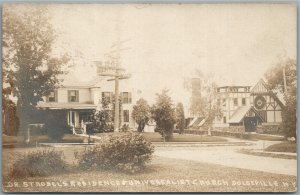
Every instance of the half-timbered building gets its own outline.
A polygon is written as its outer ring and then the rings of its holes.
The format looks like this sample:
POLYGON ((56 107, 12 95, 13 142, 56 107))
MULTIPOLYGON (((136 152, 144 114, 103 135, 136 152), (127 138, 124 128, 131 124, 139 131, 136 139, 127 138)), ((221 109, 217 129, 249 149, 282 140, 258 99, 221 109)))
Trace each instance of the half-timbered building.
POLYGON ((214 126, 217 127, 240 126, 244 126, 246 131, 255 131, 258 125, 278 125, 282 122, 282 118, 281 113, 284 106, 282 102, 278 97, 273 91, 269 90, 266 84, 263 79, 260 79, 258 83, 252 87, 248 86, 223 86, 217 88, 217 95, 216 99, 221 109, 223 114, 222 118, 216 118, 214 122, 214 126))

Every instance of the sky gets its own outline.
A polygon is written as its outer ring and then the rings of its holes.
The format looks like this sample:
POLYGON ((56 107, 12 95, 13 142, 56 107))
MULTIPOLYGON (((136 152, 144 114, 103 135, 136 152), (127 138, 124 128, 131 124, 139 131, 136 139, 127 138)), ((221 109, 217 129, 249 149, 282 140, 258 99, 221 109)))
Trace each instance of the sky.
POLYGON ((106 59, 104 55, 114 50, 113 44, 120 40, 122 50, 120 54, 120 65, 132 74, 131 81, 134 88, 142 91, 142 96, 150 102, 154 102, 155 94, 165 88, 169 89, 174 102, 183 102, 187 104, 189 100, 189 92, 185 90, 183 84, 185 79, 196 77, 195 68, 205 73, 214 73, 218 85, 254 85, 272 65, 276 64, 280 57, 296 58, 296 5, 290 4, 168 4, 101 4, 65 4, 56 5, 52 4, 49 8, 52 23, 58 34, 56 52, 68 51, 75 66, 74 70, 79 80, 88 80, 97 75, 93 61, 106 59))

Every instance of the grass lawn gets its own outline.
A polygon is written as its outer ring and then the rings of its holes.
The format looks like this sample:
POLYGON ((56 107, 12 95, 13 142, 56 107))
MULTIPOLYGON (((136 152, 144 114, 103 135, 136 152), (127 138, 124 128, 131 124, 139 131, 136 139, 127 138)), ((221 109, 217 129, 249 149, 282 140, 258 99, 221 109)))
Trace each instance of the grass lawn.
POLYGON ((296 153, 297 151, 297 144, 296 142, 292 142, 286 141, 284 142, 272 145, 266 148, 265 151, 274 152, 285 152, 296 153))
MULTIPOLYGON (((199 135, 181 134, 173 134, 173 136, 170 141, 171 142, 226 142, 227 140, 220 137, 211 136, 203 135, 199 135)), ((148 140, 152 142, 162 142, 163 140, 160 134, 158 133, 143 133, 143 136, 148 140)))
POLYGON ((281 175, 243 169, 233 168, 217 165, 197 162, 184 160, 171 159, 154 156, 152 163, 148 165, 144 171, 134 174, 128 174, 111 171, 96 170, 92 171, 82 171, 77 169, 74 165, 74 150, 84 150, 84 147, 78 147, 57 148, 57 150, 63 150, 65 155, 66 161, 70 164, 66 169, 67 173, 62 173, 58 175, 45 177, 32 177, 12 180, 7 178, 11 164, 16 158, 16 152, 24 152, 35 149, 21 148, 3 149, 3 174, 4 178, 3 189, 6 192, 101 192, 250 192, 286 192, 295 191, 296 176, 281 175), (46 186, 42 187, 44 181, 49 183, 46 186), (9 187, 11 183, 7 182, 15 182, 13 186, 9 187))
MULTIPOLYGON (((5 145, 13 145, 17 146, 18 145, 22 145, 24 142, 24 138, 21 136, 10 136, 2 135, 2 143, 5 145)), ((60 142, 61 143, 82 143, 84 138, 82 137, 71 134, 65 134, 60 142)), ((42 135, 34 136, 34 135, 30 137, 30 141, 31 145, 35 145, 37 143, 46 143, 50 142, 47 135, 42 135)))
POLYGON ((275 141, 283 141, 284 139, 284 137, 282 136, 277 136, 262 134, 250 134, 250 139, 256 140, 260 140, 275 141))
POLYGON ((270 157, 275 158, 288 159, 292 159, 297 160, 297 156, 292 155, 280 154, 273 153, 263 152, 252 151, 252 150, 243 149, 243 150, 238 151, 239 153, 251 155, 258 156, 270 157))
MULTIPOLYGON (((227 140, 223 138, 214 136, 200 135, 182 134, 173 134, 173 136, 171 140, 168 142, 226 142, 227 140)), ((149 141, 154 142, 163 142, 163 140, 160 134, 155 132, 155 133, 150 132, 146 132, 141 134, 149 141)), ((98 133, 100 134, 95 134, 100 137, 105 135, 112 134, 110 133, 98 133)))

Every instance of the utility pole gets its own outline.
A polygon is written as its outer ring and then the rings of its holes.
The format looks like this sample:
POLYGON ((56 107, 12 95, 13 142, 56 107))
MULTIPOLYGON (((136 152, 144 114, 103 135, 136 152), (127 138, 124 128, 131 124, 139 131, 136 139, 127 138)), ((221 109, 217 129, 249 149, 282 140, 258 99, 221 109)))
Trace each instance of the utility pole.
POLYGON ((116 28, 117 34, 117 42, 112 46, 116 46, 116 50, 112 52, 114 52, 116 53, 116 57, 109 56, 111 57, 109 58, 113 58, 114 64, 116 66, 112 66, 106 67, 107 66, 98 65, 98 68, 104 68, 104 70, 107 68, 111 69, 109 70, 114 70, 114 73, 98 73, 99 76, 107 76, 114 77, 111 79, 106 80, 108 81, 115 81, 115 98, 114 123, 114 132, 119 132, 119 118, 120 114, 119 99, 119 80, 122 79, 126 79, 130 78, 130 75, 125 75, 121 72, 124 71, 125 71, 120 65, 120 56, 121 50, 125 50, 120 48, 122 43, 120 39, 120 21, 118 21, 117 24, 116 28))
POLYGON ((287 87, 286 78, 285 71, 285 67, 283 67, 283 74, 284 88, 284 93, 287 94, 287 87))

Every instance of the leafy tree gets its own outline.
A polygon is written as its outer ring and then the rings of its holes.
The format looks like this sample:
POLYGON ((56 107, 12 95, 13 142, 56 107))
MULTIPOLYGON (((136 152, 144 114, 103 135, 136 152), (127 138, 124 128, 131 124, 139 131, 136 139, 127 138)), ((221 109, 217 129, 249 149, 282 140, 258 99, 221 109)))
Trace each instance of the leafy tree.
POLYGON ((297 119, 296 114, 296 97, 297 85, 296 87, 297 79, 297 73, 296 60, 289 58, 285 60, 280 60, 276 65, 272 67, 266 72, 265 77, 269 88, 275 92, 280 92, 284 94, 285 106, 282 111, 282 117, 283 121, 281 125, 286 137, 296 137, 296 123, 297 119), (286 92, 284 88, 284 83, 283 70, 285 70, 286 86, 286 92))
POLYGON ((268 87, 272 90, 277 90, 281 92, 282 93, 284 93, 284 84, 283 73, 283 69, 285 70, 285 74, 286 80, 287 90, 289 90, 296 87, 297 77, 296 60, 288 58, 284 60, 278 60, 280 61, 268 70, 267 71, 264 76, 265 76, 268 87))
POLYGON ((102 100, 101 108, 97 109, 92 115, 92 120, 94 128, 95 129, 100 132, 106 131, 111 128, 109 123, 112 121, 112 114, 109 105, 109 100, 105 99, 102 100))
POLYGON ((185 119, 184 108, 182 103, 178 103, 176 107, 176 120, 177 126, 180 132, 180 134, 182 134, 184 130, 185 126, 185 119))
POLYGON ((296 96, 296 86, 295 88, 291 88, 287 93, 284 98, 285 98, 286 105, 285 106, 283 109, 282 113, 282 117, 283 121, 281 126, 284 129, 285 137, 292 137, 297 138, 297 129, 296 125, 297 121, 296 113, 297 109, 296 96))
POLYGON ((217 96, 217 85, 214 80, 214 76, 211 74, 207 74, 209 75, 204 76, 203 81, 203 92, 204 90, 203 102, 204 108, 203 106, 203 111, 205 118, 205 123, 208 127, 208 135, 211 135, 211 131, 213 123, 215 119, 219 119, 221 118, 223 114, 220 106, 216 98, 217 96))
POLYGON ((61 74, 62 66, 68 62, 67 56, 55 57, 52 56, 52 49, 56 36, 48 17, 46 6, 38 6, 26 7, 26 9, 14 9, 14 6, 5 6, 3 12, 3 71, 4 75, 3 82, 10 84, 12 94, 17 97, 17 114, 20 121, 20 129, 25 130, 30 122, 35 112, 37 103, 42 100, 43 96, 48 95, 58 82, 57 76, 61 74))
POLYGON ((158 132, 161 134, 164 139, 168 141, 172 136, 174 127, 174 125, 176 122, 175 110, 173 106, 171 98, 168 94, 168 90, 163 90, 161 94, 156 94, 157 96, 156 103, 153 105, 152 110, 152 117, 156 123, 156 127, 158 132))
MULTIPOLYGON (((205 123, 204 125, 208 127, 208 133, 210 136, 210 131, 212 127, 213 121, 217 118, 221 118, 222 116, 222 111, 220 106, 217 101, 216 96, 217 98, 217 86, 214 80, 214 75, 212 74, 205 74, 200 71, 201 70, 196 70, 196 74, 199 75, 197 79, 199 83, 201 83, 200 89, 201 93, 192 93, 191 103, 191 107, 193 107, 194 111, 193 112, 198 114, 196 115, 200 116, 205 117, 205 123), (192 101, 193 99, 197 99, 197 106, 193 106, 196 103, 192 101)), ((195 78, 189 83, 192 83, 195 78)))
POLYGON ((47 133, 49 141, 57 142, 61 140, 66 133, 70 132, 70 127, 68 124, 66 116, 67 115, 67 111, 65 110, 45 110, 43 113, 43 114, 46 119, 44 128, 47 133))
POLYGON ((151 117, 150 107, 147 102, 147 101, 141 98, 137 101, 136 105, 133 106, 132 116, 134 120, 135 120, 138 125, 138 129, 136 129, 140 132, 143 132, 144 130, 145 125, 147 124, 151 117))

